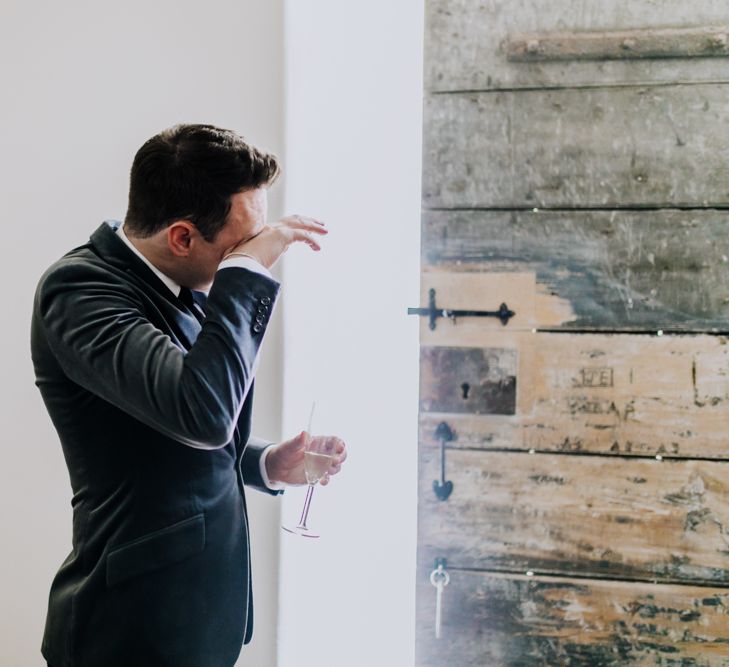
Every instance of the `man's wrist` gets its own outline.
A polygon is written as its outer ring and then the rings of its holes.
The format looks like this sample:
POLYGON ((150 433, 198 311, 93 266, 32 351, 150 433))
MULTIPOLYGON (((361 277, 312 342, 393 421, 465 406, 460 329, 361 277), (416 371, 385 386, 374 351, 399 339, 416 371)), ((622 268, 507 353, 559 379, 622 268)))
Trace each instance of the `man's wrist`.
POLYGON ((234 251, 229 253, 223 257, 222 262, 229 258, 234 257, 247 257, 263 265, 263 262, 257 257, 251 254, 240 251, 234 251))
POLYGON ((261 476, 264 482, 265 486, 272 490, 277 490, 284 489, 285 485, 281 482, 278 481, 273 478, 272 471, 269 467, 269 456, 277 446, 273 444, 265 448, 260 459, 260 466, 261 476))
POLYGON ((271 272, 255 257, 246 253, 242 253, 234 252, 227 255, 222 259, 217 270, 232 267, 244 268, 265 276, 269 278, 273 278, 271 272))

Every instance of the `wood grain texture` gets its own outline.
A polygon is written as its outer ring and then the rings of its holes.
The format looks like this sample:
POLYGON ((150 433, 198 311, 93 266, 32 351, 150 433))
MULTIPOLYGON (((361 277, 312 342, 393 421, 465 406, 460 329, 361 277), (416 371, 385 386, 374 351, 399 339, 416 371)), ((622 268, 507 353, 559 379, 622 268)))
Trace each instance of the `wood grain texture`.
POLYGON ((419 542, 423 567, 433 563, 436 557, 446 557, 451 567, 572 575, 678 581, 701 581, 719 585, 729 585, 729 494, 725 493, 728 463, 708 461, 626 460, 602 457, 450 450, 446 451, 446 480, 453 482, 453 492, 445 503, 436 498, 431 483, 440 476, 439 448, 423 446, 420 453, 419 498, 419 542))
POLYGON ((434 639, 435 591, 428 580, 428 568, 419 572, 417 592, 417 625, 418 641, 416 659, 418 667, 466 666, 551 667, 719 667, 729 665, 729 643, 726 631, 729 613, 729 593, 727 589, 589 580, 572 581, 551 577, 534 577, 453 571, 443 596, 442 639, 434 639))
POLYGON ((672 87, 472 93, 428 96, 425 106, 423 200, 425 208, 533 207, 608 208, 715 206, 729 206, 729 186, 726 176, 725 156, 729 151, 729 85, 670 86, 672 87))
MULTIPOLYGON (((729 459, 726 428, 729 423, 729 346, 724 336, 657 336, 594 334, 566 334, 468 330, 465 325, 447 325, 433 331, 421 328, 421 341, 424 346, 482 347, 497 355, 499 350, 508 350, 504 364, 511 364, 516 354, 516 407, 514 416, 460 411, 420 411, 420 441, 435 442, 433 434, 439 421, 446 421, 457 436, 450 446, 467 448, 537 450, 560 452, 611 454, 623 456, 661 456, 729 459)), ((442 396, 450 391, 452 401, 462 400, 460 386, 463 381, 475 384, 471 376, 454 373, 446 380, 432 379, 434 387, 426 391, 442 396)))
POLYGON ((690 6, 679 0, 619 0, 561 0, 556 8, 553 0, 427 0, 426 5, 425 88, 433 91, 609 85, 640 85, 681 81, 727 81, 729 74, 727 63, 716 59, 619 61, 587 62, 518 63, 507 60, 507 42, 510 37, 525 33, 604 31, 667 28, 708 27, 729 24, 729 5, 718 0, 703 0, 690 6))
MULTIPOLYGON (((559 324, 559 328, 582 328, 635 330, 680 329, 698 331, 729 331, 729 234, 727 228, 729 212, 720 210, 594 211, 425 211, 422 220, 422 261, 425 269, 446 272, 492 272, 502 276, 504 285, 509 283, 508 271, 517 279, 529 272, 536 272, 536 290, 569 303, 574 318, 559 324)), ((494 286, 494 300, 498 301, 500 287, 494 286)), ((536 322, 536 326, 548 326, 543 322, 536 322)))
MULTIPOLYGON (((440 319, 433 331, 422 318, 419 435, 417 665, 710 667, 729 664, 729 446, 729 338, 725 335, 648 335, 659 329, 719 333, 729 326, 729 250, 724 219, 729 203, 726 157, 729 153, 729 60, 696 56, 706 43, 671 43, 691 58, 517 62, 508 60, 509 42, 531 34, 522 44, 525 60, 555 55, 540 45, 541 36, 562 34, 557 56, 595 56, 584 40, 591 32, 600 47, 616 44, 616 32, 729 26, 729 3, 711 0, 688 4, 678 0, 428 0, 426 7, 426 88, 423 163, 422 307, 435 288, 440 309, 495 310, 503 302, 517 314, 505 326, 491 318, 440 319), (444 593, 443 640, 433 640, 435 590, 427 580, 436 558, 447 558, 452 581, 444 593), (445 479, 454 485, 448 500, 437 500, 432 483, 441 475, 440 445, 434 434, 444 420, 455 433, 445 451, 445 479)), ((645 42, 633 54, 654 56, 645 42)), ((726 49, 721 39, 712 43, 713 54, 726 49)))

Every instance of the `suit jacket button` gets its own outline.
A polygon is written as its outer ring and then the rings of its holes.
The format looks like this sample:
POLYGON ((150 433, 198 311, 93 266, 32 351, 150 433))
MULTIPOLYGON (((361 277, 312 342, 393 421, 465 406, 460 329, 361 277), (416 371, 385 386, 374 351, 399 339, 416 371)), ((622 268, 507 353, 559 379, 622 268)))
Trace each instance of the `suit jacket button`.
POLYGON ((256 323, 253 327, 253 331, 257 333, 261 331, 262 329, 262 327, 260 323, 256 323))
POLYGON ((266 296, 265 296, 260 299, 262 304, 266 305, 270 304, 271 300, 270 297, 266 296))
POLYGON ((255 321, 260 324, 262 324, 264 320, 262 316, 258 315, 257 317, 256 315, 255 321))
POLYGON ((268 309, 268 308, 264 306, 260 306, 257 310, 258 313, 261 314, 265 314, 268 309))

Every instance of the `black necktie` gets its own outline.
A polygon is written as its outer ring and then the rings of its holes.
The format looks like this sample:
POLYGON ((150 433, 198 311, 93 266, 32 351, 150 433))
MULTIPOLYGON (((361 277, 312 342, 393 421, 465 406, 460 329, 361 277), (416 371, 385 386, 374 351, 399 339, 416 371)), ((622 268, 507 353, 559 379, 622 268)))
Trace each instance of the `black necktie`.
POLYGON ((181 287, 179 295, 179 298, 182 302, 193 314, 200 323, 204 322, 204 317, 200 308, 196 303, 191 290, 186 287, 181 287))

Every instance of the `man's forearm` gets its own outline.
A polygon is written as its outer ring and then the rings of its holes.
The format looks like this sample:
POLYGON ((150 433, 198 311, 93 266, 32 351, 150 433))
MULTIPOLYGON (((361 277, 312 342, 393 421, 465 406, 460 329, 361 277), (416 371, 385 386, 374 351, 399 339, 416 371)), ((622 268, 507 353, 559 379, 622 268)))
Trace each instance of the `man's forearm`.
POLYGON ((39 288, 36 304, 48 343, 57 361, 70 379, 160 432, 189 446, 205 449, 221 448, 229 441, 253 378, 253 367, 266 328, 257 319, 263 306, 273 307, 280 285, 275 280, 242 268, 224 268, 218 271, 206 304, 207 318, 194 344, 187 353, 172 342, 169 336, 150 324, 143 301, 133 289, 104 268, 78 264, 69 259, 57 264, 39 288))

